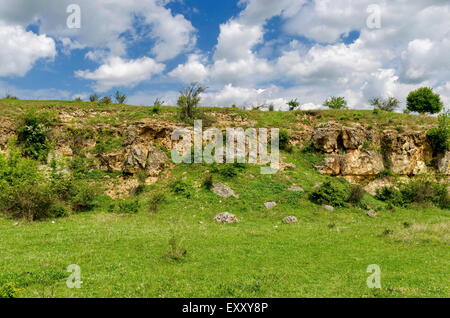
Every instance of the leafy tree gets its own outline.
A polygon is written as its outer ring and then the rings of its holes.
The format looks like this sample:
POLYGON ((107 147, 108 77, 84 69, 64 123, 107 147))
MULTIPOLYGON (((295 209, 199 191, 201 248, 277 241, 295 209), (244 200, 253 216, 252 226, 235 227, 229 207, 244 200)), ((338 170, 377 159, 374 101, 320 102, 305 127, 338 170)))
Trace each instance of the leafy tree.
POLYGON ((127 95, 124 95, 126 94, 119 92, 121 91, 116 91, 115 96, 115 98, 118 104, 125 104, 127 99, 127 95))
POLYGON ((180 95, 177 102, 178 109, 180 120, 187 121, 195 119, 197 107, 201 100, 200 95, 206 91, 207 87, 203 87, 198 83, 193 83, 180 92, 180 95))
POLYGON ((443 108, 443 104, 440 98, 439 94, 435 94, 432 89, 427 87, 424 87, 409 93, 407 100, 407 109, 412 112, 417 112, 422 114, 427 113, 433 114, 441 112, 443 108))
POLYGON ((435 153, 443 153, 448 150, 450 150, 450 113, 446 112, 447 113, 441 114, 438 118, 438 127, 431 129, 427 134, 428 139, 430 142, 435 153))
POLYGON ((387 99, 383 99, 383 98, 378 97, 370 100, 370 104, 376 109, 380 109, 379 110, 392 112, 393 111, 399 107, 400 102, 397 98, 393 97, 388 97, 387 99))
POLYGON ((344 97, 333 97, 335 96, 331 97, 325 101, 324 106, 328 107, 331 109, 346 109, 347 107, 347 102, 344 97))
POLYGON ((299 103, 297 99, 292 99, 292 100, 287 103, 287 104, 289 107, 289 111, 292 111, 300 107, 300 101, 299 103))

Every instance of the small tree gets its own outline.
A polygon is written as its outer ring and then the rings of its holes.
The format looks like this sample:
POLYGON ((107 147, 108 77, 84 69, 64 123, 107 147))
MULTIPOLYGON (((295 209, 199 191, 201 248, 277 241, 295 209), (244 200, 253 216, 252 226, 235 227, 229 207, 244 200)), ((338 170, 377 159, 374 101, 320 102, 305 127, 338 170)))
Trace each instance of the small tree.
POLYGON ((112 100, 110 96, 107 96, 103 97, 100 101, 100 103, 107 105, 111 104, 112 102, 112 100))
POLYGON ((116 91, 115 96, 115 98, 118 104, 125 104, 125 103, 127 99, 127 95, 124 94, 119 91, 116 91))
POLYGON ((82 98, 81 97, 77 97, 73 100, 76 102, 82 102, 82 98))
POLYGON ((347 107, 347 102, 344 97, 333 97, 335 96, 331 97, 325 101, 324 106, 328 107, 331 109, 346 109, 347 107))
POLYGON ((89 101, 92 102, 97 102, 99 99, 100 98, 99 95, 95 94, 91 94, 89 97, 89 101))
POLYGON ((427 113, 434 114, 441 112, 443 108, 443 104, 440 98, 439 94, 435 94, 432 89, 427 87, 424 87, 409 93, 407 100, 407 109, 413 112, 417 112, 421 114, 427 113))
POLYGON ((441 114, 438 118, 438 127, 432 129, 428 131, 427 136, 432 146, 433 150, 436 154, 443 153, 450 150, 450 112, 445 112, 447 113, 441 114))
POLYGON ((292 99, 292 100, 287 103, 287 104, 289 107, 289 111, 292 111, 300 107, 300 101, 299 103, 297 99, 292 99))
POLYGON ((378 98, 374 98, 369 101, 370 103, 375 109, 379 109, 379 110, 392 112, 399 107, 400 102, 397 98, 393 97, 389 97, 386 99, 382 99, 384 98, 376 97, 378 98))
POLYGON ((193 83, 184 89, 185 90, 180 91, 180 95, 177 102, 179 116, 181 120, 186 121, 195 119, 196 111, 201 99, 200 94, 206 91, 207 87, 203 87, 198 83, 193 83))

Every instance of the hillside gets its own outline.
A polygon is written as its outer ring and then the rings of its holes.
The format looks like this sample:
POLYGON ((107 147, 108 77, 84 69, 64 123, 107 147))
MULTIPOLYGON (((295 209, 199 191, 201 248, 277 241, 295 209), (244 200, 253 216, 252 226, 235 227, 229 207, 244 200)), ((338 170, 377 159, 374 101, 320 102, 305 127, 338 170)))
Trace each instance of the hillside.
POLYGON ((25 114, 34 108, 52 120, 47 132, 48 147, 30 153, 46 154, 33 161, 46 178, 53 178, 53 174, 68 176, 98 190, 86 209, 80 209, 80 192, 66 200, 62 200, 64 213, 38 218, 34 222, 14 217, 6 210, 0 218, 0 291, 13 284, 16 297, 382 297, 450 297, 448 270, 450 219, 448 192, 450 169, 450 152, 436 152, 427 137, 427 131, 437 126, 436 118, 416 115, 349 110, 272 112, 211 108, 202 109, 206 125, 223 129, 229 127, 280 128, 288 139, 281 152, 282 169, 273 175, 260 175, 260 166, 247 164, 174 164, 168 156, 174 145, 170 137, 175 128, 187 125, 178 121, 175 106, 161 108, 54 101, 0 100, 0 151, 6 154, 16 147, 24 152, 24 145, 20 143, 20 126, 25 114), (81 289, 66 288, 66 267, 71 264, 80 265, 84 283, 81 289), (366 267, 377 263, 383 270, 383 289, 368 289, 366 267), (219 224, 212 218, 223 212, 233 213, 240 221, 234 224, 219 224), (225 185, 234 191, 235 196, 221 197, 212 191, 217 184, 225 185), (385 187, 402 198, 400 202, 374 194, 385 187), (296 216, 298 223, 285 224, 282 220, 288 216, 296 216), (354 200, 336 196, 341 190, 344 195, 358 193, 354 200), (274 201, 277 205, 269 209, 263 204, 274 201), (325 202, 328 196, 343 201, 325 202), (351 183, 361 185, 365 192, 351 183), (419 203, 417 193, 423 194, 419 203))

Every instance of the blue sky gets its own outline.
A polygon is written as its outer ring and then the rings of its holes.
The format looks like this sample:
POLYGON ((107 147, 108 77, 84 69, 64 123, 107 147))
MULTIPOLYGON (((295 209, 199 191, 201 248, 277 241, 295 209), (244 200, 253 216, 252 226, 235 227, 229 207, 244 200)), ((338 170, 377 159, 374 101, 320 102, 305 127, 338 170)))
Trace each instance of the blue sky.
POLYGON ((4 44, 0 50, 0 94, 11 93, 25 99, 73 99, 79 96, 85 99, 93 92, 103 95, 112 95, 116 89, 125 92, 132 104, 149 105, 157 98, 162 98, 169 104, 174 104, 179 90, 190 82, 198 81, 210 87, 203 97, 202 104, 216 106, 274 104, 276 108, 285 109, 287 100, 298 98, 305 109, 320 108, 324 100, 331 95, 346 97, 351 108, 369 108, 368 99, 378 96, 386 97, 393 96, 403 100, 408 92, 420 86, 430 86, 440 93, 447 106, 450 101, 450 60, 446 57, 450 46, 450 3, 440 0, 380 1, 374 5, 374 0, 228 0, 218 1, 196 0, 77 0, 34 0, 32 6, 28 0, 0 0, 0 39, 4 44), (72 2, 80 7, 81 29, 68 29, 66 22, 69 14, 65 11, 72 2))

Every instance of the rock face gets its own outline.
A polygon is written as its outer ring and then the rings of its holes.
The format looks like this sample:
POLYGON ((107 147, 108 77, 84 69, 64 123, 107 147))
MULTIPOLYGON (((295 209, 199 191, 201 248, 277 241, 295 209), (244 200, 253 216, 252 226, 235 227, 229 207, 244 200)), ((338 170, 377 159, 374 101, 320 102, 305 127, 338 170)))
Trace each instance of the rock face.
POLYGON ((234 215, 230 213, 226 212, 225 213, 221 213, 215 216, 214 219, 216 222, 224 224, 229 224, 238 223, 239 221, 239 219, 234 215))
POLYGON ((289 224, 298 223, 298 219, 294 216, 290 216, 283 218, 282 222, 286 224, 289 224))
POLYGON ((166 154, 161 150, 153 146, 133 145, 129 149, 124 162, 123 166, 123 170, 127 173, 131 173, 133 174, 140 170, 148 171, 147 172, 149 176, 158 176, 160 172, 164 169, 168 161, 166 154))
POLYGON ((222 183, 213 183, 212 191, 216 194, 224 198, 234 197, 235 198, 239 198, 239 196, 230 188, 226 185, 222 183))

